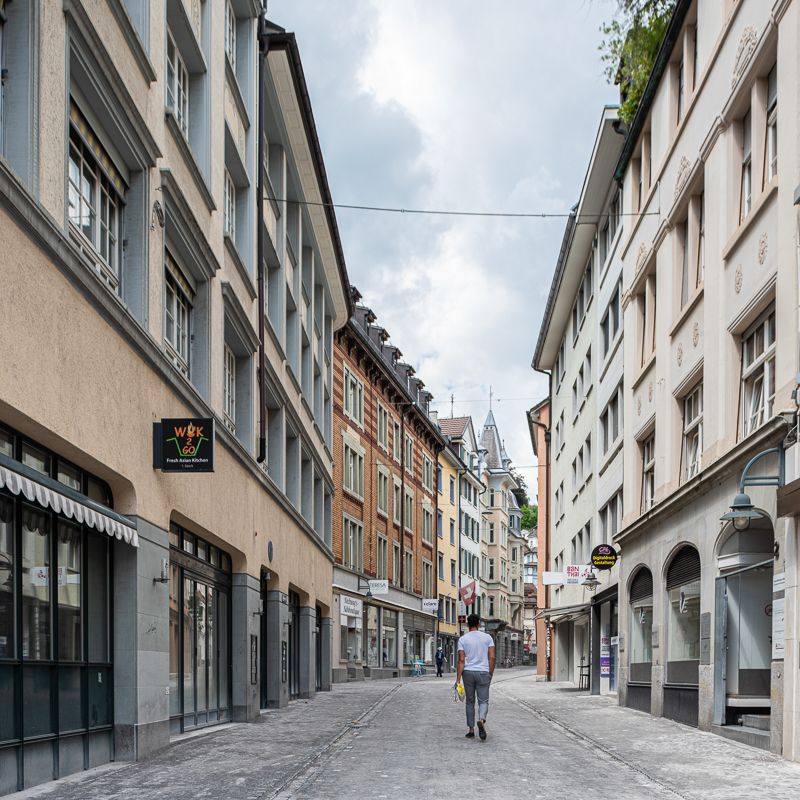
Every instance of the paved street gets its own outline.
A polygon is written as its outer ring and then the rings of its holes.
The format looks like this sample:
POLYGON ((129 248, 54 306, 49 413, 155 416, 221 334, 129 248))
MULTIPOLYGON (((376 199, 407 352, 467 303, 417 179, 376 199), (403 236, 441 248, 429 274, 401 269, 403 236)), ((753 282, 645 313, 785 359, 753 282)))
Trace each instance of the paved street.
POLYGON ((771 755, 669 722, 619 708, 609 699, 589 696, 564 685, 535 683, 527 670, 499 671, 492 689, 487 742, 464 739, 463 706, 451 702, 451 680, 379 681, 338 686, 310 702, 293 702, 288 709, 266 713, 258 724, 231 726, 180 741, 153 759, 135 764, 116 764, 12 796, 68 800, 181 800, 185 798, 255 799, 423 798, 504 797, 549 798, 684 798, 688 800, 761 796, 774 800, 800 797, 800 767, 771 755))

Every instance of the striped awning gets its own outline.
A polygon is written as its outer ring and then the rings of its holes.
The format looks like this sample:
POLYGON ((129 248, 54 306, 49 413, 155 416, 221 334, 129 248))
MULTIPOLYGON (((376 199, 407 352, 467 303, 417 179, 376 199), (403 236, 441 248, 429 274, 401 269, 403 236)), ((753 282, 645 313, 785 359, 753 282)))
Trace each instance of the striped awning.
POLYGON ((100 511, 93 502, 86 498, 85 502, 78 501, 48 484, 55 482, 42 475, 42 481, 26 476, 0 463, 0 488, 5 488, 13 494, 24 496, 28 501, 33 502, 101 532, 105 532, 112 537, 138 548, 138 536, 135 527, 128 521, 110 509, 100 511))

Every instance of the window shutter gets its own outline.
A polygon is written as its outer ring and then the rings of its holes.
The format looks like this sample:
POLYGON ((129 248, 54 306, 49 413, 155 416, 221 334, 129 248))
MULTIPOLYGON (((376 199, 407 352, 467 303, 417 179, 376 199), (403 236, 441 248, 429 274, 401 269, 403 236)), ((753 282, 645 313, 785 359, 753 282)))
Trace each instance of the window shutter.
POLYGON ((701 576, 701 564, 699 554, 695 548, 691 546, 685 546, 676 553, 667 571, 666 588, 670 589, 688 583, 699 580, 701 576))
POLYGON ((653 582, 652 573, 646 567, 642 567, 638 571, 631 584, 630 591, 630 601, 634 602, 653 596, 653 582))

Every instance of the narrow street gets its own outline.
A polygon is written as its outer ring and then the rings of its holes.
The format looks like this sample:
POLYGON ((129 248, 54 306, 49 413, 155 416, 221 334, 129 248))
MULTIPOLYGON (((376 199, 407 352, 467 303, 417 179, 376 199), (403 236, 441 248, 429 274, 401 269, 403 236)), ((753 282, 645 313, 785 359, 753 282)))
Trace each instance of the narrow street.
POLYGON ((363 682, 334 687, 333 691, 262 716, 260 723, 235 725, 180 740, 157 757, 134 764, 113 764, 13 796, 65 800, 143 800, 197 798, 264 800, 356 798, 429 798, 494 797, 632 799, 656 798, 718 799, 757 795, 776 800, 800 797, 800 765, 672 722, 619 708, 612 699, 591 696, 568 685, 536 683, 527 670, 500 671, 493 685, 486 743, 464 739, 463 706, 452 703, 451 680, 427 677, 416 680, 363 682))

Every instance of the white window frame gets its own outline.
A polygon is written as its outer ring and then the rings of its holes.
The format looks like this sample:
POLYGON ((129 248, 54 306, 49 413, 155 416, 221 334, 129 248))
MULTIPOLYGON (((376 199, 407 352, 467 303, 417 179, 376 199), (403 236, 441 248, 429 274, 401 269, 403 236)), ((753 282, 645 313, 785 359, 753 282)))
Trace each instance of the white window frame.
POLYGON ((237 24, 237 20, 231 0, 227 0, 225 12, 225 53, 235 75, 236 72, 236 59, 237 55, 236 50, 237 24))
POLYGON ((364 495, 364 453, 360 451, 352 444, 344 439, 343 446, 343 488, 353 495, 362 500, 364 495))
POLYGON ((346 364, 343 367, 343 406, 344 414, 363 429, 364 415, 364 384, 346 364))
POLYGON ((226 342, 224 345, 223 382, 223 401, 224 420, 225 424, 231 431, 235 433, 236 427, 236 356, 226 342))
POLYGON ((181 276, 180 271, 171 256, 167 252, 164 273, 164 340, 167 353, 175 367, 188 379, 190 372, 190 346, 193 304, 193 295, 181 276))
POLYGON ((392 451, 394 460, 398 463, 400 463, 402 455, 401 430, 401 424, 393 419, 392 451))
POLYGON ((342 560, 345 567, 359 572, 363 572, 363 524, 359 521, 345 514, 343 517, 343 555, 342 560))
POLYGON ((770 72, 767 79, 768 95, 765 159, 766 161, 764 173, 766 182, 770 183, 777 173, 778 156, 777 107, 777 64, 770 72), (774 80, 774 97, 772 91, 771 85, 774 80))
POLYGON ((235 242, 236 230, 236 187, 228 170, 224 169, 224 212, 223 216, 224 228, 224 235, 235 242))
POLYGON ((389 499, 388 495, 389 487, 389 472, 380 466, 377 467, 377 511, 388 516, 389 499))
POLYGON ((774 403, 775 387, 775 357, 776 343, 775 309, 773 305, 746 331, 742 338, 742 437, 749 436, 771 417, 774 403))
POLYGON ((381 579, 388 579, 388 553, 389 549, 388 544, 388 538, 384 535, 378 532, 377 539, 376 568, 376 578, 381 579))
POLYGON ((642 470, 642 513, 646 512, 653 506, 655 498, 655 433, 651 433, 641 444, 642 470))
POLYGON ((752 116, 751 111, 749 107, 741 121, 742 145, 742 157, 740 187, 740 223, 748 216, 752 208, 752 116))
POLYGON ((166 87, 166 106, 173 114, 180 130, 184 137, 188 140, 189 136, 189 72, 174 38, 168 29, 167 34, 167 64, 166 87))
POLYGON ((429 509, 423 506, 422 513, 422 541, 429 544, 433 544, 433 512, 429 509))
POLYGON ((402 493, 401 495, 402 489, 400 481, 393 481, 393 520, 395 524, 400 525, 401 521, 401 512, 402 493))
POLYGON ((687 481, 694 477, 701 469, 702 451, 703 410, 703 383, 701 382, 683 398, 683 480, 687 481))
POLYGON ((377 441, 379 446, 386 452, 388 452, 389 440, 389 413, 385 407, 378 401, 377 412, 377 419, 376 423, 377 429, 377 441))

